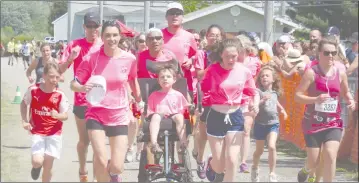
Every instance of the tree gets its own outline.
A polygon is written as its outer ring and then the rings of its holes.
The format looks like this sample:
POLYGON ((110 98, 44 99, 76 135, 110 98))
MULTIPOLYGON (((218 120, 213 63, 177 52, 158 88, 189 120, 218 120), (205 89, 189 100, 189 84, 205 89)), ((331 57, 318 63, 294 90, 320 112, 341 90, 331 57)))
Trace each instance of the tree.
POLYGON ((28 6, 27 4, 14 1, 1 1, 1 28, 8 26, 13 28, 12 29, 14 30, 15 34, 26 33, 30 32, 32 29, 32 22, 29 14, 27 10, 28 10, 28 6))
POLYGON ((48 30, 53 36, 53 27, 52 22, 63 15, 67 12, 67 1, 54 1, 50 6, 50 15, 48 19, 48 30))
POLYGON ((211 0, 180 0, 179 0, 179 4, 180 2, 183 6, 184 10, 184 14, 187 14, 196 11, 200 9, 205 8, 213 4, 217 4, 222 2, 218 0, 209 1, 211 0))
POLYGON ((302 24, 310 29, 317 28, 324 33, 326 32, 329 26, 337 26, 341 31, 341 36, 342 38, 350 36, 353 32, 357 31, 358 27, 358 2, 356 1, 344 0, 346 1, 315 1, 303 1, 287 2, 293 7, 287 10, 287 15, 291 17, 295 21, 302 24))

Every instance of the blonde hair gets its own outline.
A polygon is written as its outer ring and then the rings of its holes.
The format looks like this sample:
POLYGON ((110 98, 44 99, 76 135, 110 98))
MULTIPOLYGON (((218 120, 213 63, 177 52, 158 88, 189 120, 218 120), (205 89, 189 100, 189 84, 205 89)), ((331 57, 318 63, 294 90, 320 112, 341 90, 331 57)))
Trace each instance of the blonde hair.
POLYGON ((263 89, 263 85, 261 83, 260 78, 261 80, 261 75, 264 70, 268 70, 272 71, 273 77, 274 82, 273 82, 272 86, 272 90, 276 92, 278 96, 280 96, 282 95, 281 80, 279 76, 278 76, 276 71, 271 65, 267 64, 261 68, 261 69, 256 80, 256 86, 257 84, 258 88, 263 89))
POLYGON ((252 42, 247 36, 243 35, 239 35, 235 37, 240 41, 240 42, 247 54, 247 55, 251 54, 258 55, 258 50, 254 47, 252 42))

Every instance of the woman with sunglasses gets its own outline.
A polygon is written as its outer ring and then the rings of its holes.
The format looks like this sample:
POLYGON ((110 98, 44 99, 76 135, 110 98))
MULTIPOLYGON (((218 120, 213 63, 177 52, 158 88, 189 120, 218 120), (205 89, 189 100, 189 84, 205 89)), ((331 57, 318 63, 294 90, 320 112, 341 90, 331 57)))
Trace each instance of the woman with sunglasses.
POLYGON ((99 104, 95 106, 88 104, 88 108, 85 115, 86 121, 86 126, 90 141, 94 152, 96 172, 95 171, 98 182, 108 182, 110 177, 111 182, 121 182, 121 174, 124 170, 124 163, 126 151, 122 151, 128 147, 128 125, 130 121, 130 117, 129 100, 127 86, 129 85, 134 94, 134 97, 139 109, 143 108, 144 104, 141 98, 139 86, 137 79, 137 63, 134 55, 119 48, 118 44, 121 38, 121 33, 119 25, 114 21, 106 21, 103 25, 101 33, 103 44, 99 49, 89 53, 79 67, 75 75, 75 80, 70 84, 73 91, 85 93, 90 91, 94 85, 90 79, 92 75, 101 76, 106 80, 106 93, 103 100, 99 104), (111 159, 108 163, 107 155, 105 137, 109 137, 111 159))
POLYGON ((305 112, 302 123, 302 128, 306 144, 307 158, 306 166, 300 171, 311 173, 315 171, 319 163, 319 158, 321 147, 322 145, 324 167, 323 176, 323 182, 332 182, 335 175, 336 165, 336 159, 342 135, 343 125, 343 121, 341 118, 340 97, 343 96, 345 101, 348 103, 348 108, 354 110, 355 106, 355 102, 349 90, 348 86, 347 75, 336 67, 334 65, 334 58, 338 51, 338 45, 336 41, 325 36, 319 43, 318 48, 318 64, 311 67, 306 70, 300 83, 296 90, 295 96, 295 100, 300 103, 306 104, 305 112))
MULTIPOLYGON (((141 116, 141 111, 137 109, 135 103, 132 103, 131 106, 132 114, 135 120, 131 120, 130 124, 129 125, 128 148, 126 155, 125 161, 128 162, 132 162, 133 160, 133 145, 135 141, 136 136, 138 135, 140 122, 139 120, 141 116)), ((139 53, 140 53, 148 49, 145 40, 145 33, 140 33, 139 35, 135 37, 134 44, 134 50, 132 50, 132 53, 138 58, 139 53)), ((138 142, 137 145, 137 150, 135 158, 135 161, 140 161, 140 152, 142 151, 143 147, 143 143, 138 142)))

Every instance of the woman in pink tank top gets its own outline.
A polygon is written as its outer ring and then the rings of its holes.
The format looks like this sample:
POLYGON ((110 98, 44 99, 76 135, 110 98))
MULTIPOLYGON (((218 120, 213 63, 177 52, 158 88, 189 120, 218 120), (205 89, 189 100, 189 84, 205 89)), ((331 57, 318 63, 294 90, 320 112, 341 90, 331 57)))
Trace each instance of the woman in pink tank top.
POLYGON ((323 182, 332 182, 335 175, 336 163, 337 154, 342 136, 343 122, 340 116, 341 111, 339 103, 341 95, 348 104, 349 109, 354 110, 355 106, 354 100, 349 90, 347 78, 346 74, 340 70, 335 66, 334 57, 338 52, 338 47, 337 42, 326 37, 321 40, 318 47, 319 57, 318 64, 314 65, 306 70, 299 86, 297 87, 295 95, 295 100, 306 105, 305 113, 302 122, 302 128, 304 135, 307 148, 307 164, 301 171, 303 172, 312 173, 318 166, 320 152, 320 148, 323 144, 323 154, 328 156, 323 156, 324 165, 323 176, 323 182))

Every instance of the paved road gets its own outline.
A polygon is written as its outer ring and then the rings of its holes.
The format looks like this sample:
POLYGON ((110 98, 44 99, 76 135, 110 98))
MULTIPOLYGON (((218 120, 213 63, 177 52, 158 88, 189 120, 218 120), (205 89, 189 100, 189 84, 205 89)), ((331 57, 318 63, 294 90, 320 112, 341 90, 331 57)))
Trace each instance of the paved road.
MULTIPOLYGON (((11 67, 7 65, 7 58, 1 58, 1 96, 2 100, 1 105, 1 169, 1 182, 5 181, 28 182, 33 182, 30 175, 31 166, 30 155, 31 138, 29 134, 20 126, 19 105, 14 104, 10 104, 15 95, 16 86, 20 86, 22 96, 29 85, 26 79, 23 65, 11 67)), ((77 140, 78 140, 75 122, 71 112, 69 119, 64 123, 63 138, 63 149, 61 159, 55 161, 54 166, 53 181, 70 182, 78 181, 78 165, 76 149, 77 140)), ((277 170, 279 181, 296 182, 296 172, 304 165, 304 160, 296 157, 292 157, 282 153, 278 153, 277 170)), ((129 182, 133 182, 137 181, 138 167, 138 162, 126 163, 124 175, 123 176, 124 181, 129 182)), ((267 151, 265 149, 261 162, 260 177, 262 181, 268 181, 267 151)), ((60 85, 62 89, 72 101, 73 95, 69 88, 69 82, 72 77, 72 69, 65 74, 66 82, 60 85)), ((246 182, 250 181, 250 174, 238 174, 236 176, 236 181, 241 182, 246 182)), ((195 181, 200 181, 195 172, 195 162, 192 158, 192 168, 195 181)), ((88 165, 90 176, 92 178, 92 162, 88 161, 88 165)), ((252 144, 250 156, 252 156, 255 146, 253 142, 252 144)), ((92 150, 90 147, 88 157, 92 157, 92 150)), ((206 149, 206 154, 210 154, 208 145, 206 149)), ((342 175, 336 179, 342 181, 342 175)), ((251 157, 247 163, 251 164, 251 157)))

